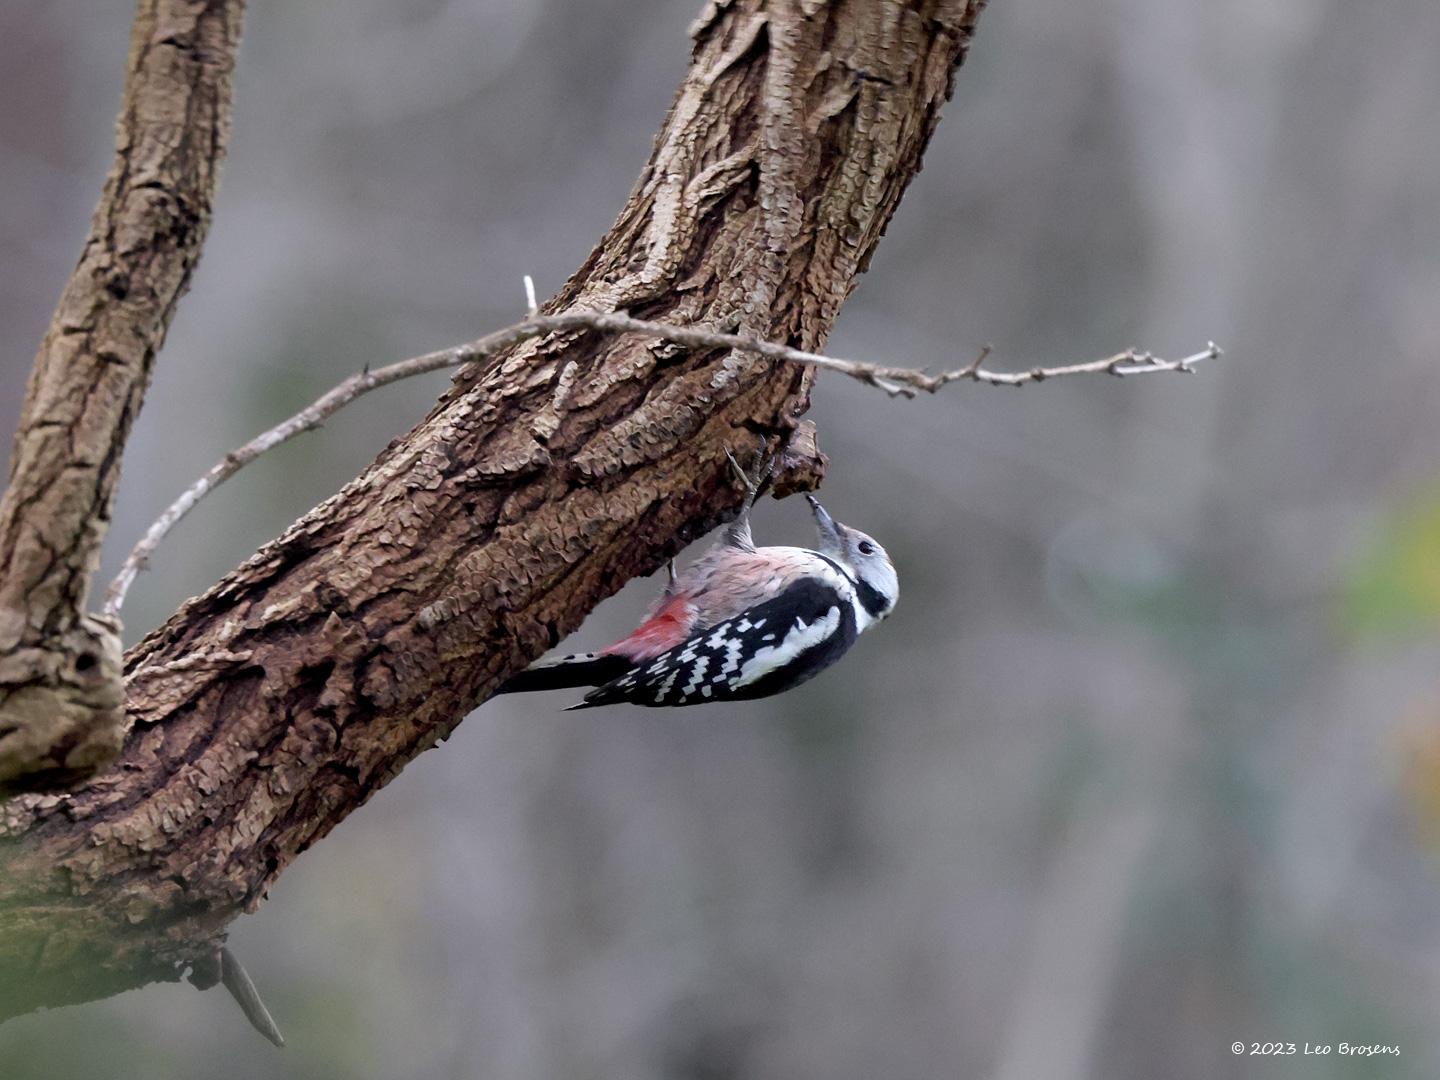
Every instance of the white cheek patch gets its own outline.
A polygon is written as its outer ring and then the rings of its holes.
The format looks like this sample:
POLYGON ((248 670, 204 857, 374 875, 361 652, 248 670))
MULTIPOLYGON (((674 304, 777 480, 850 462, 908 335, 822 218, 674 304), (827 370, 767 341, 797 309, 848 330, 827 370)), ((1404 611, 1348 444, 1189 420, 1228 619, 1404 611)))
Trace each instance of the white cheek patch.
POLYGON ((877 621, 865 608, 857 593, 852 592, 850 597, 852 610, 856 625, 857 633, 862 633, 877 621))
POLYGON ((841 608, 831 607, 825 614, 809 625, 799 619, 778 643, 758 649, 740 668, 740 674, 733 685, 744 687, 769 674, 790 664, 806 651, 822 643, 838 631, 841 618, 841 608))

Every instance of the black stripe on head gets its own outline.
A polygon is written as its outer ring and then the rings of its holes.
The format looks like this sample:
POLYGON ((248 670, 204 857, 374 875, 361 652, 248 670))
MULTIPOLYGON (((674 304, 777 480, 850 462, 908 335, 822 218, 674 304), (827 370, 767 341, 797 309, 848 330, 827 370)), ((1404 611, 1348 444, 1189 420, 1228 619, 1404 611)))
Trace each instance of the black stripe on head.
POLYGON ((862 606, 871 617, 877 619, 881 618, 889 609, 889 604, 886 598, 876 589, 867 582, 862 579, 856 581, 857 594, 862 606))
POLYGON ((883 594, 868 583, 851 575, 845 568, 834 560, 816 551, 815 554, 827 563, 854 586, 862 606, 873 619, 880 619, 889 609, 889 604, 883 594))

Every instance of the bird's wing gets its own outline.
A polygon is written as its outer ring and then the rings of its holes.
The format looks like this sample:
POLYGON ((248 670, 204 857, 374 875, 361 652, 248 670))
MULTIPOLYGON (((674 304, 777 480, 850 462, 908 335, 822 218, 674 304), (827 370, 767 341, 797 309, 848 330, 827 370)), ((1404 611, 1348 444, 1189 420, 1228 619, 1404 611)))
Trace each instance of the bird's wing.
POLYGON ((784 561, 767 560, 765 553, 796 550, 772 548, 744 550, 719 543, 672 581, 643 622, 630 634, 601 651, 606 655, 621 655, 637 663, 655 658, 701 629, 712 626, 779 593, 783 587, 785 575, 796 571, 784 561))
POLYGON ((625 702, 648 706, 676 706, 761 697, 781 691, 807 679, 837 659, 856 639, 856 626, 852 599, 842 590, 820 579, 806 576, 796 579, 777 595, 738 615, 696 632, 678 644, 587 694, 575 709, 625 702))
POLYGON ((621 655, 638 664, 653 659, 705 629, 715 627, 781 595, 795 581, 806 576, 816 576, 840 590, 847 586, 842 576, 819 554, 802 548, 775 546, 745 550, 721 543, 715 546, 674 580, 640 626, 624 638, 602 650, 602 655, 621 655))

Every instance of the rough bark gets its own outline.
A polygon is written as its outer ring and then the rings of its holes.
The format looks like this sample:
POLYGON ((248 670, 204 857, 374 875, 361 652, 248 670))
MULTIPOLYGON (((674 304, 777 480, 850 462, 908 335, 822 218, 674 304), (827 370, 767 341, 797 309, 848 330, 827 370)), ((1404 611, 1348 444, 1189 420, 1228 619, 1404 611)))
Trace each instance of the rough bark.
MULTIPOLYGON (((0 807, 0 970, 16 974, 0 988, 0 1016, 172 978, 214 953, 229 921, 258 904, 275 876, 420 752, 441 739, 501 681, 575 628, 596 603, 732 513, 742 497, 729 478, 724 448, 749 451, 761 437, 783 442, 807 403, 809 376, 793 364, 576 331, 532 341, 466 370, 420 426, 391 445, 365 473, 141 642, 126 659, 130 732, 119 765, 71 796, 30 796, 0 807)), ((820 347, 914 173, 984 3, 929 0, 712 0, 693 28, 694 58, 636 188, 615 225, 546 311, 577 307, 734 328, 811 350, 820 347)))
POLYGON ((125 731, 118 624, 86 613, 84 607, 108 522, 124 444, 148 384, 152 363, 201 251, 230 123, 231 79, 243 8, 242 0, 141 0, 135 19, 113 163, 83 253, 62 294, 32 369, 0 515, 0 790, 35 789, 80 781, 116 757, 125 731))

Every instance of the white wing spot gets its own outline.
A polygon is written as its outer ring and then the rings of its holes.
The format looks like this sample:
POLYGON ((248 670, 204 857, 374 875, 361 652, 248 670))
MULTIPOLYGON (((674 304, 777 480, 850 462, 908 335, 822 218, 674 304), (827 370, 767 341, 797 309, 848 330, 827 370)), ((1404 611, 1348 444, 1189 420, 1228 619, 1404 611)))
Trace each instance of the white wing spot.
POLYGON ((739 669, 744 649, 744 644, 742 640, 737 638, 731 638, 725 642, 726 652, 726 657, 724 665, 721 669, 721 675, 727 675, 739 669))
POLYGON ((681 692, 683 697, 693 696, 697 688, 701 683, 708 667, 710 658, 702 655, 695 663, 690 679, 681 692))
POLYGON ((786 666, 807 650, 820 644, 839 629, 842 611, 837 607, 831 607, 825 614, 809 625, 799 618, 778 644, 764 647, 756 651, 740 669, 739 677, 733 682, 737 688, 746 686, 774 671, 786 666))

